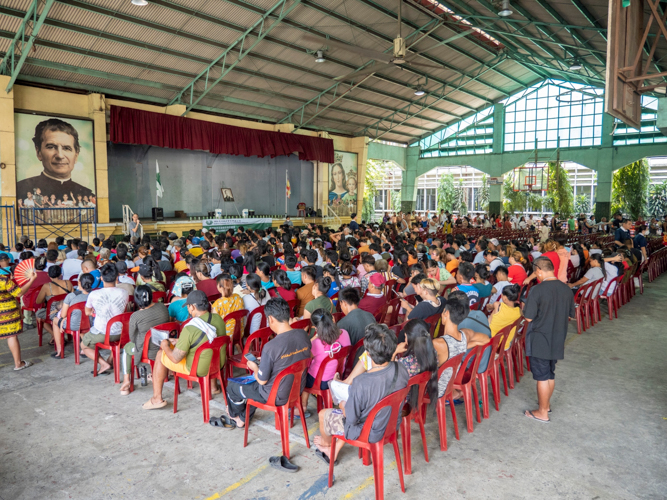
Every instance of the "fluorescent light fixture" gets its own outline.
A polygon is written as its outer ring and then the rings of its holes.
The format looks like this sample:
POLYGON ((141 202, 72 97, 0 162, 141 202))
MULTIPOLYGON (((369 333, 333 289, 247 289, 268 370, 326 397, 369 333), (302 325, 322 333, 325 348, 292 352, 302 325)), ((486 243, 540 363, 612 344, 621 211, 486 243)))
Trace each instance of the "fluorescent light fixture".
POLYGON ((426 93, 425 92, 421 86, 419 87, 417 87, 414 93, 415 96, 422 96, 426 93))
POLYGON ((498 13, 498 15, 502 17, 506 17, 511 15, 514 13, 513 12, 510 8, 510 4, 509 0, 503 0, 501 5, 501 9, 498 13))
POLYGON ((146 0, 131 0, 131 3, 136 6, 144 6, 148 5, 148 1, 146 0))
POLYGON ((570 64, 570 65, 569 69, 572 71, 576 71, 582 69, 582 67, 581 63, 577 60, 575 58, 570 64))
POLYGON ((315 63, 322 63, 326 61, 322 50, 318 50, 316 53, 315 63))

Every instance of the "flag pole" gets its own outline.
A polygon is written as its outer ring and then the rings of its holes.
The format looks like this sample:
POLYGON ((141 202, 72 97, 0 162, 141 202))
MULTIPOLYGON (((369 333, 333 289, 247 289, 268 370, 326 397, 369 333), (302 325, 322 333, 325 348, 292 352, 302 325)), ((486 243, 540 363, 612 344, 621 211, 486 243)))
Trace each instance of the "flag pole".
POLYGON ((288 175, 288 171, 286 168, 286 181, 285 200, 285 216, 289 215, 288 214, 288 198, 287 193, 288 175))

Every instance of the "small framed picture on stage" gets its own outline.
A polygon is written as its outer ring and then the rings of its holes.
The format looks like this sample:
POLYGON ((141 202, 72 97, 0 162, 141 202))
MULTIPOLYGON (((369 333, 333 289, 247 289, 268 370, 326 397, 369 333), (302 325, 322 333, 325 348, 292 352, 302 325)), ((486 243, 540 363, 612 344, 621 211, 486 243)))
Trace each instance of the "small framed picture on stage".
POLYGON ((94 208, 96 204, 95 163, 93 121, 87 120, 16 112, 15 117, 17 201, 18 207, 55 208, 94 208))
POLYGON ((224 202, 235 202, 232 190, 229 188, 221 188, 221 192, 223 199, 224 202))

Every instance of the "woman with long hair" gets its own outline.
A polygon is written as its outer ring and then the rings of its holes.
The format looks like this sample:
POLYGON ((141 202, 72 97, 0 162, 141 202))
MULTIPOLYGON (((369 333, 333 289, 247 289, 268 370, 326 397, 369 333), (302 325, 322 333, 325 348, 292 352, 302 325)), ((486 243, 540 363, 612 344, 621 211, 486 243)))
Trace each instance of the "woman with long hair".
MULTIPOLYGON (((310 317, 312 326, 316 329, 316 335, 311 339, 312 344, 311 351, 312 360, 307 372, 306 385, 307 388, 312 388, 320 368, 321 364, 345 347, 351 346, 351 341, 347 331, 339 329, 333 319, 331 312, 323 309, 315 309, 310 317)), ((337 363, 333 362, 326 365, 321 382, 320 389, 325 390, 329 388, 329 382, 336 376, 337 363)), ((309 397, 308 393, 304 391, 302 394, 302 407, 306 410, 309 397)))
POLYGON ((273 283, 277 294, 285 300, 289 302, 296 299, 296 292, 290 288, 292 284, 285 270, 278 269, 273 272, 272 277, 273 283))
MULTIPOLYGON (((221 296, 212 304, 211 311, 224 319, 226 315, 236 311, 244 309, 244 301, 242 297, 234 292, 234 283, 229 274, 221 274, 216 279, 217 288, 221 296)), ((232 335, 235 327, 235 320, 225 321, 226 335, 232 335)))
POLYGON ((334 265, 330 264, 326 264, 323 268, 323 275, 331 279, 331 285, 328 292, 327 291, 327 296, 330 298, 337 293, 338 293, 341 288, 341 284, 338 271, 334 265))
POLYGON ((263 261, 259 261, 256 265, 256 274, 260 277, 262 286, 268 290, 274 287, 273 280, 272 282, 270 267, 267 263, 263 261))
POLYGON ((315 284, 312 288, 312 294, 314 298, 305 305, 304 311, 302 319, 308 319, 316 309, 323 309, 332 313, 334 310, 333 302, 328 298, 327 294, 332 282, 331 278, 322 276, 321 278, 317 279, 315 284))
POLYGON ((508 268, 508 281, 517 284, 522 285, 527 277, 526 269, 528 262, 521 252, 517 250, 511 253, 509 257, 510 266, 508 268))
POLYGON ((345 172, 341 163, 336 163, 332 166, 330 184, 332 188, 329 194, 329 205, 333 205, 336 201, 340 202, 344 198, 347 193, 345 172))
MULTIPOLYGON (((246 275, 246 283, 247 287, 243 296, 244 308, 249 311, 249 315, 257 308, 265 305, 269 299, 269 295, 265 288, 262 286, 260 277, 254 273, 246 275)), ((250 335, 260 328, 261 321, 261 317, 257 314, 252 320, 249 331, 250 335)))
MULTIPOLYGON (((590 267, 583 277, 574 283, 569 283, 568 286, 573 289, 576 289, 590 281, 594 281, 600 279, 606 280, 607 272, 606 274, 605 263, 601 255, 602 254, 594 254, 590 256, 590 261, 589 263, 590 267)), ((605 292, 601 289, 601 293, 605 292)))

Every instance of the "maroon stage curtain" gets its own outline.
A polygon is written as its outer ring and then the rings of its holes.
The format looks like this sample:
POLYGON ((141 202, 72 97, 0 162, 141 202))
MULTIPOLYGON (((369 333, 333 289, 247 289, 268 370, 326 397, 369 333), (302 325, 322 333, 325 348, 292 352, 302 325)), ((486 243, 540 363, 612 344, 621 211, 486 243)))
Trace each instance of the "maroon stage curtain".
POLYGON ((114 143, 119 143, 149 145, 174 149, 204 150, 216 154, 267 157, 286 156, 298 152, 300 160, 334 163, 333 140, 287 133, 264 131, 226 125, 159 113, 150 112, 126 107, 110 106, 110 140, 114 143))

